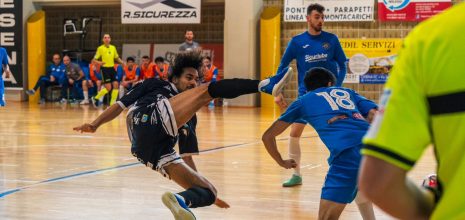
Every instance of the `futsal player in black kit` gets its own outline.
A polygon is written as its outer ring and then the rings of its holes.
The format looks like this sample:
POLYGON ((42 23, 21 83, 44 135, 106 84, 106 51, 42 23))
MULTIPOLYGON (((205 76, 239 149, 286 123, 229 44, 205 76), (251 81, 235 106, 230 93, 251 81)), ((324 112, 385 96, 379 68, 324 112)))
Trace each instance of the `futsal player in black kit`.
MULTIPOLYGON (((116 103, 108 108, 92 122, 74 128, 74 130, 84 132, 95 132, 99 126, 117 117, 124 109, 129 108, 127 119, 128 134, 132 144, 131 149, 132 154, 138 158, 140 162, 174 181, 186 190, 179 193, 167 192, 163 194, 162 201, 171 211, 176 219, 196 219, 190 208, 194 208, 208 206, 214 203, 220 207, 230 207, 225 202, 216 199, 217 195, 216 188, 204 177, 185 164, 174 149, 178 136, 178 130, 191 119, 198 110, 215 98, 234 98, 247 94, 257 93, 260 81, 247 79, 227 79, 203 85, 197 87, 198 71, 201 64, 201 56, 197 53, 184 53, 177 55, 170 80, 171 82, 162 81, 155 78, 147 79, 137 85, 116 103)), ((275 91, 281 92, 285 85, 291 78, 292 70, 278 78, 274 78, 263 82, 278 81, 275 91)), ((286 168, 295 167, 296 163, 292 160, 286 160, 286 168)))

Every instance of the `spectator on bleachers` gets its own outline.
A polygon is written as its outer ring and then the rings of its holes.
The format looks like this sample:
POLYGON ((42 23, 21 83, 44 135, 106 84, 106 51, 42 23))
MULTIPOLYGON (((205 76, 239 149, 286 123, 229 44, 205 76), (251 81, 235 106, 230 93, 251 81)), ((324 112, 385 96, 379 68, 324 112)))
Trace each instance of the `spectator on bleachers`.
MULTIPOLYGON (((79 85, 82 85, 82 81, 84 80, 84 74, 82 70, 78 64, 72 63, 70 57, 66 54, 63 58, 63 62, 65 66, 66 70, 66 75, 68 80, 69 86, 72 86, 72 94, 74 99, 78 99, 81 97, 79 85)), ((68 101, 64 98, 59 102, 64 103, 68 101)), ((88 93, 86 93, 87 97, 83 98, 88 100, 88 93)))
POLYGON ((154 63, 152 62, 151 61, 149 56, 146 55, 142 57, 142 61, 140 67, 141 75, 140 73, 140 78, 143 79, 153 78, 155 77, 154 70, 154 63))
POLYGON ((218 68, 212 64, 211 57, 207 56, 205 56, 202 61, 203 66, 202 67, 202 72, 201 70, 203 77, 202 82, 205 83, 210 82, 214 82, 218 80, 219 80, 218 75, 218 68))
POLYGON ((171 69, 168 63, 166 63, 163 57, 157 57, 155 60, 155 64, 154 69, 155 77, 166 81, 168 80, 168 77, 171 73, 171 69))
POLYGON ((185 42, 182 43, 179 48, 179 52, 185 52, 200 51, 201 49, 200 45, 196 42, 194 40, 194 34, 192 30, 188 29, 185 32, 185 42))
POLYGON ((127 90, 130 90, 134 84, 135 85, 139 80, 140 72, 140 68, 135 63, 135 59, 132 57, 128 57, 126 60, 126 66, 122 69, 124 69, 124 72, 120 86, 127 90))
POLYGON ((80 104, 82 105, 86 105, 90 103, 89 98, 89 89, 94 87, 96 88, 96 92, 100 91, 102 84, 102 76, 100 68, 100 65, 97 63, 93 63, 95 64, 90 63, 87 71, 83 70, 83 71, 85 75, 85 80, 82 81, 82 84, 84 99, 80 104))
POLYGON ((46 71, 46 75, 41 76, 38 80, 33 89, 27 90, 26 93, 28 95, 34 95, 40 87, 40 99, 39 104, 45 103, 46 89, 51 86, 57 85, 61 86, 61 95, 60 99, 66 98, 67 88, 65 69, 65 65, 61 62, 61 58, 59 54, 54 54, 52 58, 52 64, 48 66, 46 71))

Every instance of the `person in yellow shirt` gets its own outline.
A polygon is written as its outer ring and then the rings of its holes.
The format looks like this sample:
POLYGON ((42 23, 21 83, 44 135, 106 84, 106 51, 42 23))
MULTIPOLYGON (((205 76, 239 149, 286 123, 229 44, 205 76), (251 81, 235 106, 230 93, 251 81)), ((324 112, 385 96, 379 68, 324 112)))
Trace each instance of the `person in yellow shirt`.
POLYGON ((465 197, 464 193, 465 177, 465 76, 465 33, 465 3, 460 3, 450 9, 421 23, 413 29, 405 39, 401 50, 386 85, 383 97, 380 102, 379 110, 370 129, 364 138, 364 146, 361 152, 364 156, 359 173, 359 190, 369 199, 380 208, 397 219, 430 219, 434 220, 465 219, 465 197), (437 165, 437 186, 419 187, 406 176, 420 158, 426 148, 433 144, 437 165))
POLYGON ((117 51, 115 46, 110 44, 111 40, 110 34, 104 34, 103 39, 104 44, 98 47, 95 55, 92 62, 97 63, 101 66, 102 75, 104 86, 104 88, 100 90, 96 96, 91 99, 91 100, 95 107, 99 106, 99 99, 105 95, 111 90, 112 91, 110 105, 114 104, 118 96, 118 89, 119 87, 116 75, 117 74, 114 68, 115 62, 122 64, 123 62, 120 58, 117 51))

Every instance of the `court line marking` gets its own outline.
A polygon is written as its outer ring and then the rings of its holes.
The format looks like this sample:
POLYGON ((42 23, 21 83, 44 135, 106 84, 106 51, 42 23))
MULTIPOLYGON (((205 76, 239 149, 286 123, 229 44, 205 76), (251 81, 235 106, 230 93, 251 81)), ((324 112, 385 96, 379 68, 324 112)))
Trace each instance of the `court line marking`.
MULTIPOLYGON (((66 180, 73 179, 86 176, 95 175, 103 173, 110 171, 116 171, 137 166, 142 166, 141 162, 133 162, 133 163, 118 165, 116 166, 99 169, 81 172, 64 176, 49 179, 45 180, 32 184, 0 192, 0 199, 4 198, 5 196, 9 195, 35 187, 51 183, 64 181, 66 180)), ((199 151, 199 153, 210 153, 222 150, 248 145, 256 144, 262 142, 252 142, 250 143, 245 143, 235 144, 224 146, 218 147, 216 148, 199 151)), ((289 138, 278 138, 277 141, 282 141, 290 139, 289 138)), ((300 137, 303 138, 309 138, 313 136, 311 136, 300 137)))

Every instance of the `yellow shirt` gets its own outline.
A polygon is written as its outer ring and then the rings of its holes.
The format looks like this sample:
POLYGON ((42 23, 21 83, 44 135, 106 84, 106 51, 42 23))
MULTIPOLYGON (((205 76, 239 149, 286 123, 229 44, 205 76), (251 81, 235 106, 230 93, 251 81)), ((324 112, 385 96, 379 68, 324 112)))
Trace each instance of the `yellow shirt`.
POLYGON ((397 166, 405 170, 410 170, 420 157, 427 146, 434 145, 438 167, 437 173, 442 195, 432 214, 431 219, 465 219, 465 71, 465 3, 462 3, 420 24, 414 28, 404 41, 403 48, 400 52, 380 102, 380 111, 364 139, 365 146, 362 150, 362 154, 375 157, 397 166))
POLYGON ((97 48, 97 49, 94 59, 99 60, 101 57, 102 62, 104 62, 103 68, 104 67, 114 67, 115 61, 115 59, 119 58, 119 56, 117 52, 116 47, 112 45, 109 45, 109 47, 102 45, 97 48))

